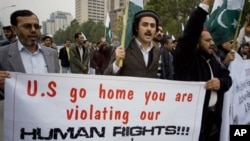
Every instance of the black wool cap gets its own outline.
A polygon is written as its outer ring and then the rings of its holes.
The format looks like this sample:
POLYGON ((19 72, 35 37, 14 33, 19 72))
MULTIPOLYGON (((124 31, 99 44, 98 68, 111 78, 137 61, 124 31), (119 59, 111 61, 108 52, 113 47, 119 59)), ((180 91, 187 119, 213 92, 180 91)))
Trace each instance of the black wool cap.
POLYGON ((138 12, 137 12, 134 17, 134 21, 135 21, 143 17, 148 16, 153 17, 156 21, 158 24, 160 21, 160 17, 159 16, 155 11, 151 10, 142 10, 138 12))

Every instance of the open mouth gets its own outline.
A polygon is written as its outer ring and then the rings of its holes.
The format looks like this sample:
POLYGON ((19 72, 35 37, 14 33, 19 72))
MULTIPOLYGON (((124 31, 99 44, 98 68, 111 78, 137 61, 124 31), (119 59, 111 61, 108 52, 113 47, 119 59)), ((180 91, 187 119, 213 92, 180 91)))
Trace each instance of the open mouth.
POLYGON ((153 35, 150 33, 146 33, 145 36, 150 37, 153 35))

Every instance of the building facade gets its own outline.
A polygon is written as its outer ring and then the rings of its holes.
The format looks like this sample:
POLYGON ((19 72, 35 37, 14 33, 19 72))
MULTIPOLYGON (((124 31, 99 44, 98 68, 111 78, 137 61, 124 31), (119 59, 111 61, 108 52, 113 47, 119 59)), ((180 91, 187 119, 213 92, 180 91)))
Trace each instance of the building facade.
POLYGON ((60 29, 64 30, 65 29, 68 27, 73 19, 73 15, 72 17, 71 13, 59 11, 57 11, 50 14, 50 19, 46 20, 48 21, 44 21, 42 22, 43 30, 43 34, 50 35, 52 35, 53 36, 55 32, 59 30, 60 29))
POLYGON ((97 22, 102 21, 104 24, 104 21, 106 14, 108 10, 107 11, 107 6, 109 1, 107 0, 75 0, 75 15, 76 19, 80 24, 88 21, 89 20, 94 20, 92 21, 97 22))

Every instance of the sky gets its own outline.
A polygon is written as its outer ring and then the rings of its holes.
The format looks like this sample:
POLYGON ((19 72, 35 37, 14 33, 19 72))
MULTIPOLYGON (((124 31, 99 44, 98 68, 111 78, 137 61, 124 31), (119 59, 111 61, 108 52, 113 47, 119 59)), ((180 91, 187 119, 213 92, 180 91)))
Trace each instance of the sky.
POLYGON ((4 26, 10 25, 10 17, 11 13, 17 10, 23 9, 27 9, 32 11, 33 12, 38 16, 40 23, 42 23, 42 21, 45 21, 50 18, 50 14, 53 12, 57 11, 70 12, 74 19, 75 17, 75 0, 0 0, 0 19, 2 22, 4 26), (10 7, 11 5, 15 5, 15 7, 10 7))

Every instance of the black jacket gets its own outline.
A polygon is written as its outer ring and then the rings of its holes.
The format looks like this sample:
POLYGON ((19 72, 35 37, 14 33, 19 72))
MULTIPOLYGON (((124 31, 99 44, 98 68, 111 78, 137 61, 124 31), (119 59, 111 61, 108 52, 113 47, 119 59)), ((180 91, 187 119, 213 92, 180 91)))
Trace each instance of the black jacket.
POLYGON ((70 67, 70 64, 67 52, 66 47, 64 47, 60 49, 59 54, 59 58, 61 61, 61 66, 64 67, 70 67))
MULTIPOLYGON (((220 81, 220 85, 221 87, 219 91, 217 91, 218 96, 218 100, 216 106, 216 121, 219 128, 221 124, 222 110, 224 94, 232 85, 232 81, 227 68, 221 66, 221 65, 216 59, 213 55, 203 54, 197 50, 197 46, 203 27, 206 17, 208 13, 204 10, 202 8, 198 7, 191 15, 183 33, 183 35, 179 38, 178 43, 174 57, 174 73, 175 71, 174 78, 175 80, 190 81, 203 81, 205 82, 211 79, 211 75, 209 67, 206 60, 210 59, 210 63, 213 73, 214 77, 218 78, 220 81)), ((206 91, 205 101, 204 102, 202 122, 201 127, 201 132, 205 128, 204 125, 205 120, 210 120, 207 119, 208 107, 211 91, 206 91)))

